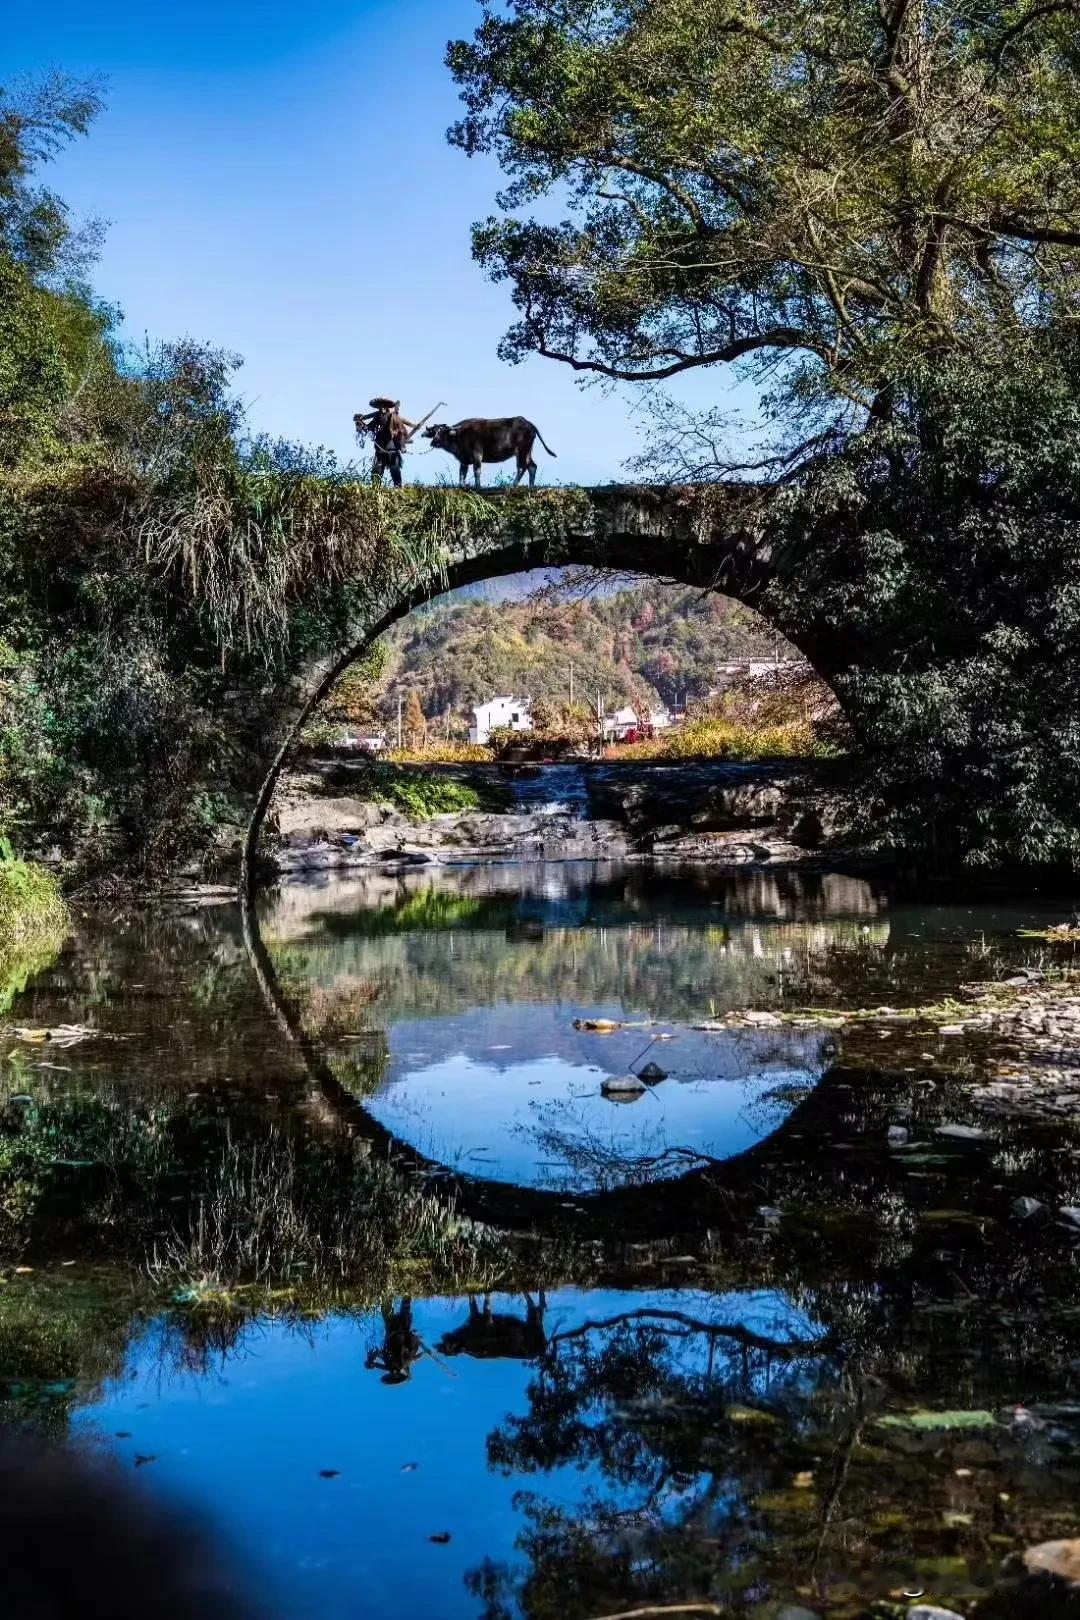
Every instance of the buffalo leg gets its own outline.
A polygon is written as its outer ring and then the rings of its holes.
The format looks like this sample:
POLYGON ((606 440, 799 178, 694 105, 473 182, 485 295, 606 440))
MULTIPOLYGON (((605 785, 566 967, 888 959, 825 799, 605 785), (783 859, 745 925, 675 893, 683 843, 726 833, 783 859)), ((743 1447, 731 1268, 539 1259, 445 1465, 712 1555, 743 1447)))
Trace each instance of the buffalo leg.
POLYGON ((462 487, 466 484, 467 480, 469 464, 466 460, 459 463, 459 483, 462 487))
POLYGON ((481 481, 482 455, 477 455, 474 459, 473 468, 474 476, 474 480, 476 487, 480 487, 481 481))
POLYGON ((537 472, 537 465, 534 460, 530 457, 528 465, 530 487, 534 487, 536 482, 537 472))

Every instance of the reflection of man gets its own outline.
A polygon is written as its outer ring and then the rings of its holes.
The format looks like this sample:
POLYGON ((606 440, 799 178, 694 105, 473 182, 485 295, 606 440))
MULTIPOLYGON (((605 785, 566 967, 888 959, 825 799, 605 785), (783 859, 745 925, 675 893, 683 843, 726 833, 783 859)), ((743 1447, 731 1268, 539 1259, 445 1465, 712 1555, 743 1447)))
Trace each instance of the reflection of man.
POLYGON ((401 488, 403 455, 415 424, 400 414, 400 402, 380 396, 370 400, 371 410, 368 414, 358 413, 353 417, 357 433, 360 439, 371 433, 374 441, 374 459, 371 480, 373 484, 383 484, 385 472, 389 471, 394 487, 401 488))
POLYGON ((383 1369, 382 1383, 393 1385, 404 1383, 410 1379, 412 1366, 422 1353, 422 1344, 413 1327, 411 1297, 403 1297, 399 1309, 394 1311, 392 1301, 384 1302, 381 1308, 384 1325, 384 1339, 381 1347, 373 1347, 366 1356, 365 1365, 368 1370, 383 1369))

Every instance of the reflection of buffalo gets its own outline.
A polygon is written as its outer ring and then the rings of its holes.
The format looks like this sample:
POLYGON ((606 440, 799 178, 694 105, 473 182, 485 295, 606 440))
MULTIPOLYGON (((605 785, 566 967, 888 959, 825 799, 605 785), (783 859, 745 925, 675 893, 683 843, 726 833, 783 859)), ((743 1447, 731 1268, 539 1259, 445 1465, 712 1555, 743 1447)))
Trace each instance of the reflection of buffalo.
POLYGON ((444 1335, 437 1348, 445 1356, 464 1354, 479 1359, 509 1359, 532 1361, 540 1359, 547 1352, 547 1337, 543 1323, 546 1306, 545 1292, 541 1288, 535 1303, 529 1294, 525 1294, 526 1315, 522 1319, 509 1313, 494 1313, 491 1308, 491 1295, 484 1295, 482 1310, 473 1294, 469 1296, 469 1317, 462 1326, 444 1335))
POLYGON ((528 471, 531 486, 535 484, 537 468, 533 455, 533 448, 537 437, 550 456, 556 455, 546 444, 535 425, 522 416, 500 419, 471 418, 452 425, 436 424, 425 430, 424 436, 430 440, 434 448, 445 450, 459 461, 460 482, 464 485, 471 465, 476 485, 480 484, 483 463, 499 463, 515 458, 517 467, 516 485, 528 471))

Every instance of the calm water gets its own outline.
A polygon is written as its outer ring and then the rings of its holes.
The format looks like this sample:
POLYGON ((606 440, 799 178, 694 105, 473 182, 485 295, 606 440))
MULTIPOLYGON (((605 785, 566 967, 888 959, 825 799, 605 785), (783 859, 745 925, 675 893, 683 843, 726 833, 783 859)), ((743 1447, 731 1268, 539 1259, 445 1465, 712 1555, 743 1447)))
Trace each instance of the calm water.
POLYGON ((1047 965, 1047 951, 1017 930, 1071 916, 1072 906, 905 906, 856 878, 567 865, 364 875, 266 896, 254 962, 232 905, 136 919, 85 918, 59 961, 35 974, 4 1020, 18 1026, 93 1025, 95 1036, 65 1048, 6 1039, 0 1171, 0 1405, 110 1460, 141 1494, 196 1504, 272 1616, 591 1616, 654 1601, 711 1596, 741 1614, 771 1617, 782 1598, 840 1620, 912 1590, 967 1608, 998 1579, 1002 1558, 1033 1541, 1080 1532, 1080 1309, 1073 1235, 1052 1211, 1080 1203, 1080 1132, 979 1114, 983 1047, 900 1022, 847 1031, 808 1026, 709 1027, 730 1010, 918 1006, 972 981, 1047 965), (604 1090, 649 1062, 663 1071, 630 1103, 604 1090), (430 1255, 457 1283, 429 1298, 430 1255), (937 1134, 957 1122, 986 1131, 966 1142, 937 1134), (1046 1208, 1021 1220, 1016 1198, 1036 1197, 1046 1208))

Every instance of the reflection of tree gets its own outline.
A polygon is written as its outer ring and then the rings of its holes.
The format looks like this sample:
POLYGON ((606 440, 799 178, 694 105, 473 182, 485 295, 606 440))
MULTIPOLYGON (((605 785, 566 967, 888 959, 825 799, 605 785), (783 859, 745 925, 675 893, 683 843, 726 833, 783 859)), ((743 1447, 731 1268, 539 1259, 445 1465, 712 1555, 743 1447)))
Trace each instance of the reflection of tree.
POLYGON ((526 1393, 527 1407, 505 1419, 487 1441, 490 1466, 535 1477, 536 1485, 517 1499, 525 1521, 518 1542, 521 1565, 483 1564, 469 1578, 489 1620, 511 1615, 575 1617, 705 1597, 735 1615, 813 1591, 809 1607, 830 1609, 829 1594, 861 1592, 866 1603, 935 1569, 962 1584, 998 1567, 1001 1548, 1047 1538, 1071 1515, 1080 1466, 1080 1414, 1069 1404, 1080 1322, 1067 1306, 1072 1253, 1030 1252, 1020 1240, 957 1249, 963 1226, 947 1237, 939 1231, 857 1276, 830 1277, 810 1236, 773 1249, 776 1280, 789 1274, 808 1315, 779 1327, 761 1319, 762 1297, 743 1320, 726 1320, 698 1293, 669 1305, 664 1296, 556 1331, 526 1393), (973 1427, 923 1428, 912 1408, 973 1413, 973 1427), (561 1469, 583 1470, 588 1485, 581 1504, 568 1504, 561 1469), (1036 1412, 1035 1418, 1011 1414, 1019 1394, 1036 1412))
POLYGON ((588 1471, 591 1483, 584 1504, 570 1510, 533 1492, 520 1496, 527 1523, 518 1543, 529 1564, 524 1578, 488 1562, 470 1576, 470 1587, 483 1599, 488 1620, 502 1620, 519 1604, 527 1615, 598 1613, 642 1603, 706 1595, 715 1589, 721 1547, 738 1554, 750 1585, 759 1529, 750 1506, 755 1495, 780 1487, 799 1465, 800 1449, 793 1422, 825 1373, 811 1338, 771 1338, 767 1333, 687 1311, 644 1308, 554 1335, 540 1371, 528 1388, 528 1414, 507 1419, 487 1442, 492 1467, 539 1475, 567 1465, 588 1471))

